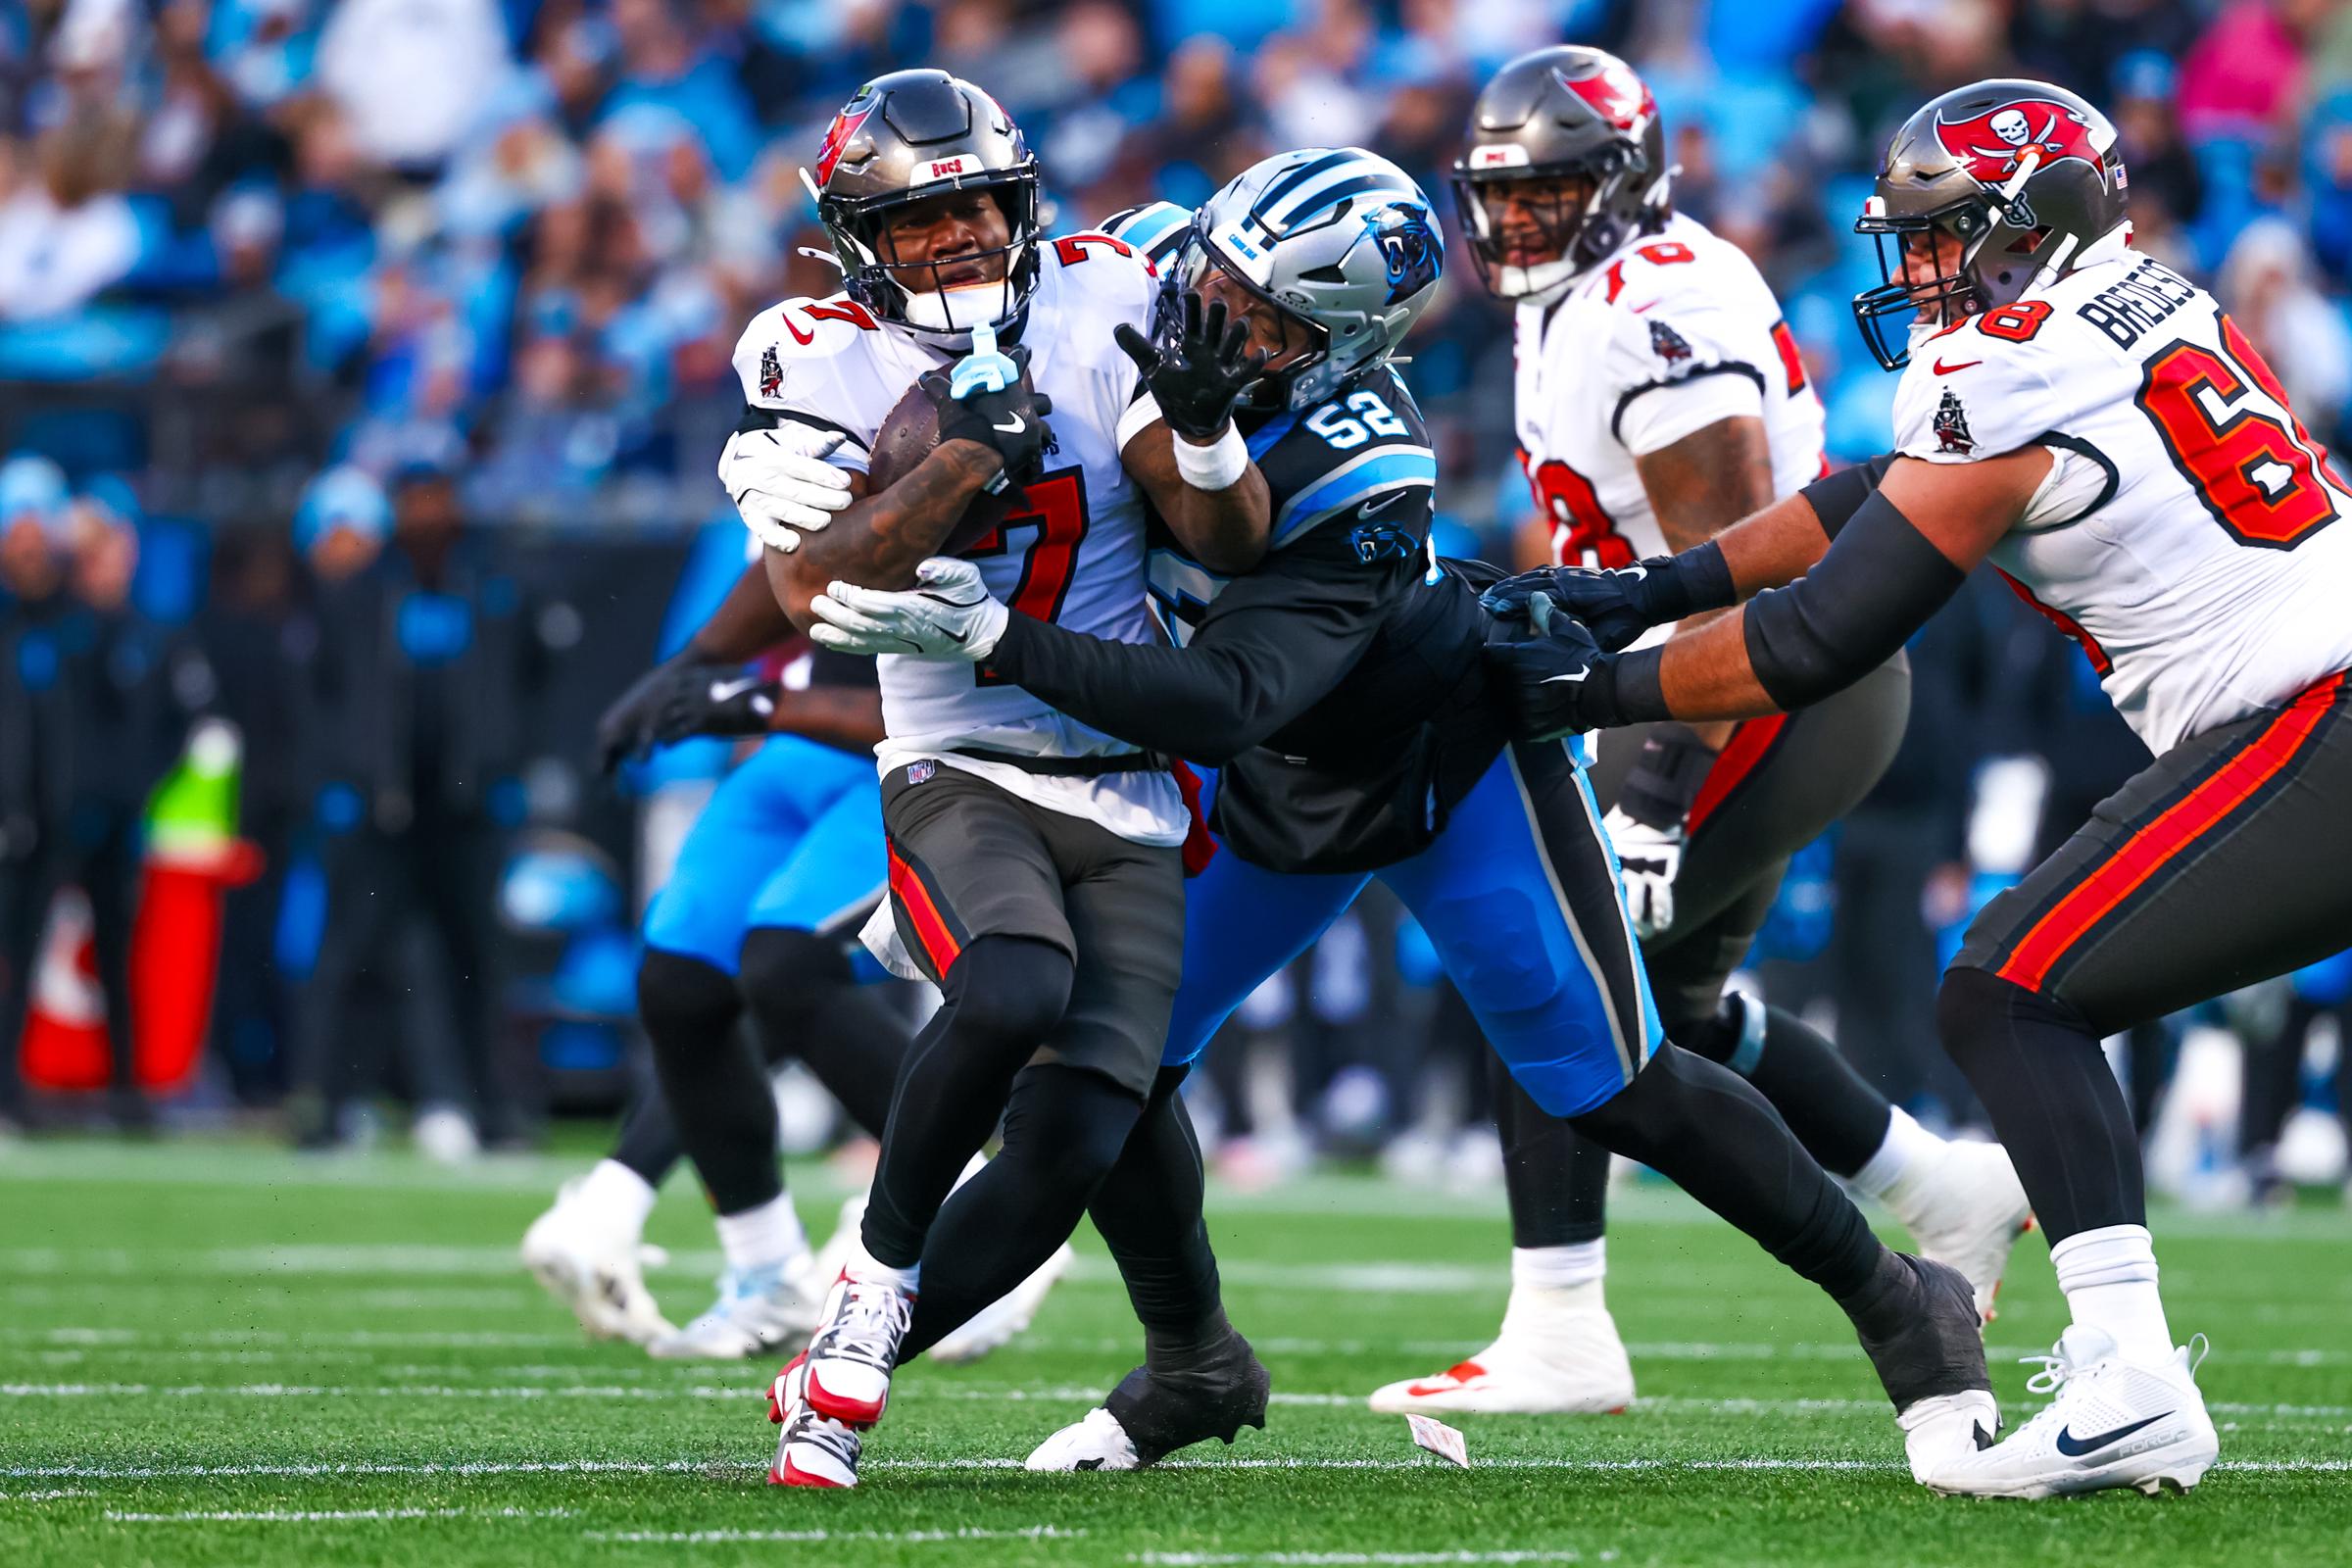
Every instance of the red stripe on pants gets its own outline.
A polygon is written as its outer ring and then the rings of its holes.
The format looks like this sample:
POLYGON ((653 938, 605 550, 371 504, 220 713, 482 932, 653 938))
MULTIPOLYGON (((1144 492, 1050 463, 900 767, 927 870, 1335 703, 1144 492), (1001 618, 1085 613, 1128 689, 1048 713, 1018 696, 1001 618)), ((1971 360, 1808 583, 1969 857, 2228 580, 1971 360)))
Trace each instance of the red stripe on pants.
POLYGON ((1686 835, 1694 836, 1705 821, 1740 783, 1750 775, 1785 728, 1789 715, 1777 714, 1740 723, 1709 771, 1690 808, 1686 825, 1686 835))
POLYGON ((2092 870, 2026 932, 1996 972, 2000 978, 2038 991, 2054 965, 2102 919, 2292 761, 2342 689, 2345 677, 2339 673, 2310 688, 2216 772, 2135 833, 2092 870))
POLYGON ((889 886, 907 913, 935 975, 944 979, 960 955, 960 949, 926 887, 892 845, 887 850, 889 886))

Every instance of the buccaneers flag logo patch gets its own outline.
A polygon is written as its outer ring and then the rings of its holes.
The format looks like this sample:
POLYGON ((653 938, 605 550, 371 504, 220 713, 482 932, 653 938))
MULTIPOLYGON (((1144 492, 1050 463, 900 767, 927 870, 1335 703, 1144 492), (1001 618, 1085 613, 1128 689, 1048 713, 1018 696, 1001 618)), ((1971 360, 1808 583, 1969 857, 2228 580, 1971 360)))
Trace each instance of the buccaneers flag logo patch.
POLYGON ((1652 93, 1636 74, 1622 63, 1612 63, 1601 71, 1583 78, 1572 78, 1556 70, 1552 73, 1561 86, 1585 102, 1598 118, 1619 131, 1638 134, 1657 113, 1652 93))
POLYGON ((1650 345, 1654 353, 1670 367, 1690 360, 1692 351, 1687 340, 1662 320, 1652 319, 1648 324, 1650 345))
POLYGON ((2090 122, 2082 115, 2051 100, 2014 100, 1979 115, 1958 121, 1936 120, 1936 132, 1939 144, 1977 179, 1996 186, 2014 175, 2028 151, 2038 153, 2037 167, 2043 168, 2072 157, 2104 171, 2104 152, 2092 143, 2090 122))
POLYGON ((1975 443, 1968 426, 1963 407, 1955 393, 1946 387, 1932 423, 1932 430, 1939 442, 1938 452, 1972 454, 1975 443))
POLYGON ((759 388, 760 397, 773 399, 779 392, 784 376, 776 347, 772 343, 763 349, 760 365, 759 388))
POLYGON ((859 129, 876 107, 871 101, 861 107, 855 105, 844 109, 832 122, 821 144, 814 172, 814 181, 820 189, 828 182, 849 141, 859 129))

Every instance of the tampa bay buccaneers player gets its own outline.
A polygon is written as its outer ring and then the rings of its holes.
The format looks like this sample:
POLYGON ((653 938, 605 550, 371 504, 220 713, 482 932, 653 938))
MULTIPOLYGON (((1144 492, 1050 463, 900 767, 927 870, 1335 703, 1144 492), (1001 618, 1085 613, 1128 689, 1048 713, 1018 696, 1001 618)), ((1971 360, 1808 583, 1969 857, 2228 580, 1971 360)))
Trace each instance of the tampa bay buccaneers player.
POLYGON ((2114 125, 2081 97, 2039 81, 1984 80, 1936 97, 1896 132, 1857 228, 1878 238, 1886 282, 1857 298, 1855 312, 1883 364, 1898 368, 1895 453, 1807 487, 1695 548, 1633 570, 1517 578, 1493 600, 1549 632, 1494 651, 1530 733, 1798 710, 1851 685, 1881 663, 1984 562, 2082 646, 2113 702, 2157 757, 2053 855, 1982 911, 1942 983, 1937 1010, 1943 1041, 1989 1110, 2046 1231, 2072 1321, 2032 1386, 2056 1397, 2005 1441, 1952 1453, 1921 1478, 1942 1493, 2016 1496, 2194 1486, 2218 1454, 2218 1437, 2193 1378, 2201 1341, 2178 1348, 2160 1295, 2133 1123, 2098 1044, 2104 1036, 2352 946, 2352 728, 2351 490, 2302 425, 2262 357, 2210 294, 2132 245, 2114 125), (1746 600, 1737 612, 1656 648, 1627 648, 1645 626, 1746 600))
MULTIPOLYGON (((1515 420, 1523 459, 1557 563, 1611 568, 1692 546, 1823 473, 1823 411, 1772 291, 1742 252, 1674 207, 1663 130, 1651 91, 1623 61, 1596 49, 1562 45, 1509 62, 1480 92, 1455 169, 1456 196, 1472 258, 1489 292, 1516 304, 1515 420)), ((1896 751, 1907 719, 1910 672, 1899 652, 1849 688, 1803 711, 1739 723, 1654 723, 1601 736, 1592 774, 1664 1025, 1678 1045, 1733 1066, 1767 1096, 1819 1162, 1887 1204, 1931 1256, 1967 1274, 1985 1311, 2029 1210, 2005 1154, 1994 1145, 1945 1142, 1886 1102, 1806 1023, 1724 988, 1769 912, 1790 856, 1866 796, 1896 751)), ((1620 1410, 1634 1396, 1632 1368, 1602 1295, 1607 1156, 1496 1071, 1491 1074, 1511 1207, 1513 1290, 1495 1342, 1439 1374, 1383 1386, 1369 1401, 1379 1411, 1571 1412, 1620 1410)), ((1664 623, 1643 633, 1645 647, 1676 631, 1664 623)))

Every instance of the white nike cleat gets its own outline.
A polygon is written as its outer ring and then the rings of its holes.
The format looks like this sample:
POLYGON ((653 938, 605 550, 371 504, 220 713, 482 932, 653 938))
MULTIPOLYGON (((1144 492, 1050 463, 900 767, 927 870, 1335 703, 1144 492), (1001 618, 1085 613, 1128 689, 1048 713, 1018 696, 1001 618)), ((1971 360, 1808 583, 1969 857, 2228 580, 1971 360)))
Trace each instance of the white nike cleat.
POLYGON ((1435 1376, 1390 1384, 1373 1393, 1367 1401, 1372 1411, 1389 1414, 1450 1412, 1457 1413, 1585 1414, 1621 1412, 1634 1400, 1635 1387, 1627 1352, 1605 1306, 1550 1315, 1541 1338, 1508 1330, 1485 1349, 1435 1376))
POLYGON ((1915 1481, 1933 1485, 1933 1477, 1939 1469, 1991 1444, 2001 1427, 1997 1404, 1989 1391, 1974 1390, 1920 1399, 1899 1412, 1896 1421, 1905 1435, 1906 1455, 1915 1481))
POLYGON ((684 1360, 746 1359, 805 1339, 818 1323, 824 1292, 812 1258, 807 1252, 771 1270, 749 1272, 728 1271, 722 1275, 715 1304, 685 1326, 646 1343, 648 1353, 658 1359, 684 1360))
POLYGON ((811 1409, 830 1419, 860 1431, 877 1423, 886 1409, 899 1348, 910 1324, 915 1296, 889 1279, 858 1278, 846 1271, 833 1284, 807 1352, 806 1398, 811 1409))
POLYGON ((1143 1467, 1134 1442, 1107 1408, 1095 1407, 1079 1422, 1059 1430, 1043 1442, 1024 1461, 1024 1469, 1034 1472, 1128 1471, 1143 1467))
POLYGON ((2034 1498, 2130 1487, 2147 1494, 2193 1488, 2218 1455, 2218 1437, 2192 1374, 2205 1353, 2201 1335, 2157 1366, 2123 1361, 2111 1337, 2097 1328, 2077 1324, 2066 1331, 2049 1356, 2028 1386, 2034 1393, 2055 1393, 2056 1397, 2008 1439, 1941 1462, 1923 1480, 1933 1490, 1946 1494, 2034 1498))
POLYGON ((1003 1347, 1027 1330, 1052 1289, 1075 1259, 1073 1250, 1066 1243, 1017 1286, 937 1342, 926 1353, 930 1359, 949 1364, 972 1362, 1003 1347))
POLYGON ((580 1183, 576 1179, 564 1185, 556 1203, 533 1222, 521 1242, 520 1258, 540 1284, 567 1307, 590 1337, 646 1344, 676 1332, 661 1312, 643 1280, 642 1267, 666 1261, 660 1249, 643 1246, 635 1235, 606 1223, 576 1197, 580 1183))
POLYGON ((777 1375, 769 1390, 769 1420, 782 1426, 776 1458, 767 1477, 771 1485, 839 1489, 856 1488, 862 1441, 856 1430, 812 1411, 806 1399, 806 1352, 802 1353, 777 1375))
POLYGON ((1889 1206, 1912 1233, 1918 1255, 1958 1269, 1970 1282, 1981 1319, 1988 1323, 1995 1317, 1994 1302, 2014 1246, 2034 1227, 2032 1208, 2005 1149, 1995 1144, 1968 1141, 1948 1143, 1944 1156, 1922 1175, 1907 1200, 1889 1194, 1889 1206))

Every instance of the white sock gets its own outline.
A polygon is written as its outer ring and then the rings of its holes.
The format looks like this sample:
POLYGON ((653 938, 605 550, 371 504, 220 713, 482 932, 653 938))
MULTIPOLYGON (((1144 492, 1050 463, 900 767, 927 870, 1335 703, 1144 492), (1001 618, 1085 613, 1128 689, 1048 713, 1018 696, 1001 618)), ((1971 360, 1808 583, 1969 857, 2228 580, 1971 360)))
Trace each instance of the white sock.
POLYGON ((844 1269, 854 1279, 894 1283, 900 1289, 909 1294, 919 1292, 920 1261, 903 1268, 886 1264, 873 1257, 860 1237, 845 1260, 844 1269))
POLYGON ((1541 1340, 1548 1337, 1565 1313, 1604 1309, 1605 1241, 1597 1239, 1591 1242, 1534 1249, 1514 1249, 1512 1255, 1513 1287, 1500 1331, 1502 1339, 1541 1340))
POLYGON ((1938 1161, 1946 1148, 1946 1141, 1923 1127, 1900 1106, 1890 1107, 1889 1125, 1880 1147, 1850 1181, 1855 1188, 1895 1209, 1902 1218, 1898 1204, 1920 1194, 1919 1178, 1938 1161))
POLYGON ((643 1230, 657 1200, 657 1192, 637 1171, 611 1158, 600 1160, 573 1190, 572 1200, 586 1205, 633 1241, 642 1236, 643 1230))
POLYGON ((789 1193, 740 1213, 717 1215, 715 1225, 727 1267, 743 1274, 776 1269, 808 1250, 808 1238, 789 1193))
POLYGON ((2124 1359, 2152 1366, 2170 1359, 2176 1348, 2161 1299, 2151 1234, 2143 1225, 2119 1225, 2079 1233, 2054 1245, 2050 1250, 2059 1285, 2067 1298, 2073 1322, 2104 1331, 2114 1339, 2124 1359))

